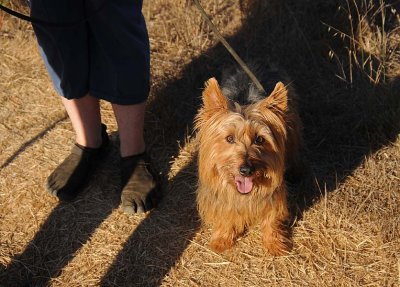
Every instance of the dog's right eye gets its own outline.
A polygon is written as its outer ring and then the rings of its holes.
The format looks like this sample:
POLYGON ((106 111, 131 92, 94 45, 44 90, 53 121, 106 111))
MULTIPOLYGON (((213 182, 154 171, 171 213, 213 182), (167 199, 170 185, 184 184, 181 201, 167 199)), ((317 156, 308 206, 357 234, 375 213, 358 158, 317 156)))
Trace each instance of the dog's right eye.
POLYGON ((234 141, 234 137, 231 135, 230 135, 226 137, 226 141, 231 144, 232 144, 236 141, 234 141))
POLYGON ((257 136, 254 141, 255 144, 258 145, 262 145, 264 142, 265 141, 263 137, 259 136, 257 136))

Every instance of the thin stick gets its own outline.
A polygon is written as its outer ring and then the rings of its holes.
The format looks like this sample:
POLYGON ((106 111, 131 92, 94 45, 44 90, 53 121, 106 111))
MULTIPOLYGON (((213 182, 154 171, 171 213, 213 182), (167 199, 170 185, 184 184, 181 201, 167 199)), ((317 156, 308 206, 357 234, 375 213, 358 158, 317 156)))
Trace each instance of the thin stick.
POLYGON ((259 90, 266 94, 265 90, 254 74, 253 74, 245 63, 234 50, 224 38, 216 27, 207 15, 205 11, 201 5, 198 0, 193 0, 193 1, 199 10, 202 16, 208 24, 212 29, 218 38, 229 52, 243 69, 247 74, 259 90))

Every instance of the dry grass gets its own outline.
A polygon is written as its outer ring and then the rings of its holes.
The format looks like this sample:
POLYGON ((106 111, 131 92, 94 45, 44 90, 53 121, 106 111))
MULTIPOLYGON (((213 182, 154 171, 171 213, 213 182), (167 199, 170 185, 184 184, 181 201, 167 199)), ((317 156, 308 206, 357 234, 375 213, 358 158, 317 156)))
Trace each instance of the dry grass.
POLYGON ((197 109, 203 82, 211 76, 219 77, 223 67, 232 63, 231 57, 217 41, 193 6, 182 0, 145 1, 144 14, 147 20, 152 50, 152 86, 146 121, 146 139, 157 168, 163 176, 165 197, 157 209, 145 215, 127 216, 118 209, 118 142, 115 122, 109 105, 104 103, 103 119, 111 129, 113 145, 109 155, 93 176, 91 183, 74 204, 60 204, 45 192, 43 184, 47 176, 67 154, 73 141, 72 128, 44 70, 30 25, 0 14, 0 286, 400 286, 400 132, 399 1, 370 0, 262 1, 216 0, 202 1, 214 21, 241 56, 261 62, 272 61, 293 79, 298 91, 300 111, 304 122, 307 157, 312 173, 304 186, 293 186, 291 200, 295 220, 293 224, 294 249, 289 256, 273 258, 262 250, 259 230, 251 230, 232 250, 222 254, 213 253, 208 247, 209 230, 200 226, 194 202, 196 183, 195 147, 191 139, 192 120, 197 109))

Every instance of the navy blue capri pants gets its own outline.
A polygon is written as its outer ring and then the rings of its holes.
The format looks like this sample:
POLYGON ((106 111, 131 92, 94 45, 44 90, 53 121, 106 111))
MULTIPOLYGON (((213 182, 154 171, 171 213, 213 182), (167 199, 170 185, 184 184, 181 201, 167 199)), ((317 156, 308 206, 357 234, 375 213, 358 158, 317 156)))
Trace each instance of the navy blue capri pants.
POLYGON ((149 41, 145 22, 142 12, 142 0, 31 0, 31 15, 49 22, 64 23, 76 23, 65 27, 42 26, 37 24, 33 25, 42 56, 56 90, 60 95, 68 99, 77 99, 89 94, 99 99, 105 100, 114 104, 129 105, 142 103, 147 99, 149 91, 150 63, 149 41))

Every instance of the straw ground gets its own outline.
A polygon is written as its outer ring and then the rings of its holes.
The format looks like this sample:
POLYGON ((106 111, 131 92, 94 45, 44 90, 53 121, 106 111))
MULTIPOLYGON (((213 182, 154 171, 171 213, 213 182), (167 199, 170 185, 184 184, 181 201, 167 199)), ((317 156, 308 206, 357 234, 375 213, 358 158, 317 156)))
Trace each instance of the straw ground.
MULTIPOLYGON (((112 134, 112 147, 109 154, 92 178, 84 193, 72 204, 61 204, 45 192, 43 185, 47 176, 67 154, 73 141, 72 127, 64 112, 59 99, 54 93, 39 56, 32 28, 27 24, 0 13, 0 286, 400 286, 400 90, 399 5, 397 1, 369 0, 261 1, 217 0, 201 1, 215 23, 241 56, 261 63, 272 61, 287 72, 297 89, 307 148, 306 157, 310 167, 310 175, 302 186, 292 186, 290 200, 294 216, 293 227, 294 248, 289 256, 272 258, 262 250, 259 229, 250 230, 230 252, 215 254, 207 247, 210 231, 200 225, 194 201, 197 177, 192 126, 193 118, 198 108, 203 82, 211 76, 219 77, 223 68, 234 63, 190 2, 181 0, 155 0, 146 2, 143 11, 147 21, 151 45, 152 63, 152 87, 146 117, 146 138, 150 153, 163 179, 164 198, 159 207, 146 215, 125 215, 118 208, 118 142, 117 129, 110 106, 103 102, 103 119, 112 134)), ((3 1, 17 8, 25 9, 11 1, 3 1)))

